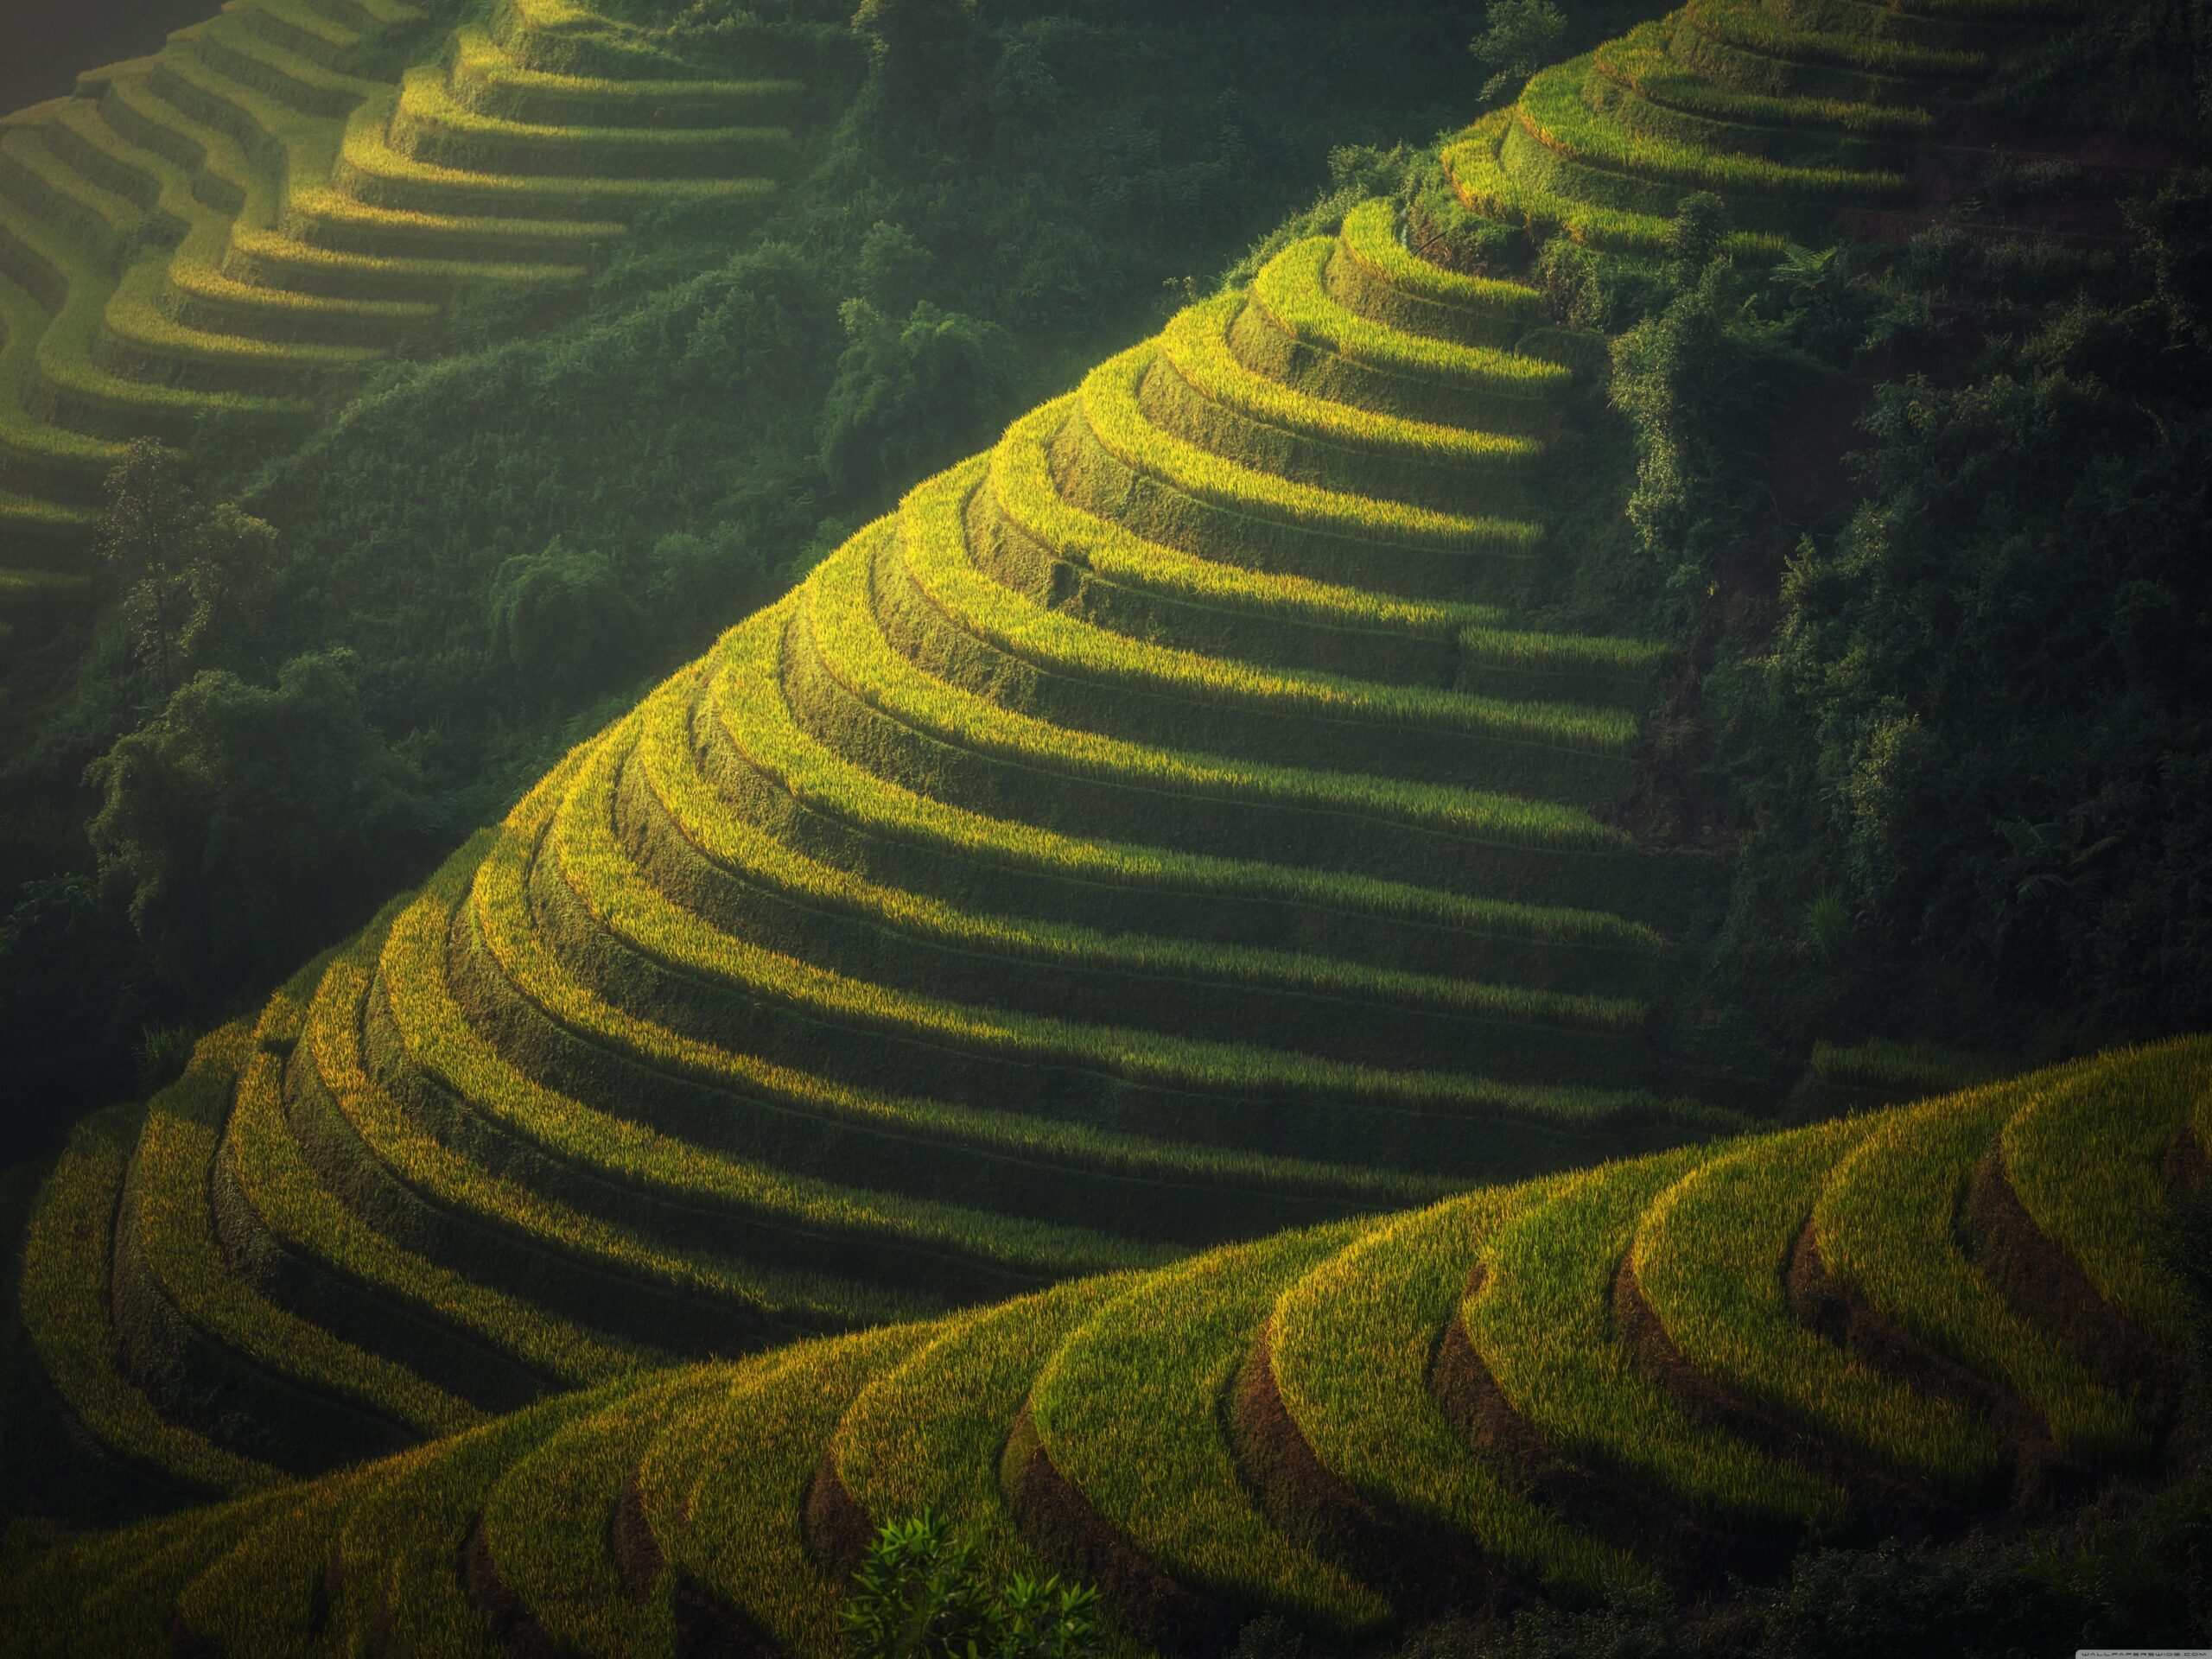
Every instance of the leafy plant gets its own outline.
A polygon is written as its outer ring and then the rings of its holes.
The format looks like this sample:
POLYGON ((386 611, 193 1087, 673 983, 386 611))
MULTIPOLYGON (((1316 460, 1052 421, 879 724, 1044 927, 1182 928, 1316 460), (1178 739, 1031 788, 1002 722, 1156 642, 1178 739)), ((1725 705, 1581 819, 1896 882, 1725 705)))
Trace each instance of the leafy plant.
POLYGON ((609 561, 601 550, 574 546, 557 536, 538 554, 517 556, 504 562, 494 579, 486 611, 494 655, 505 658, 520 685, 531 695, 542 696, 557 687, 606 683, 623 664, 636 632, 637 612, 609 561))
POLYGON ((219 658, 221 647, 255 627, 271 575, 276 535, 270 526, 227 504, 205 505, 197 495, 182 453, 147 440, 132 442, 105 481, 106 504, 97 533, 98 554, 118 590, 137 654, 165 695, 194 664, 219 658))
POLYGON ((919 301, 903 321, 894 321, 865 301, 852 301, 842 309, 848 340, 819 428, 821 467, 833 486, 852 497, 873 497, 892 484, 945 465, 988 434, 1007 415, 1015 378, 1011 336, 1000 326, 919 301))
POLYGON ((2198 732, 2209 697, 2201 658, 2180 644, 2208 600, 2202 549, 2208 423, 2202 399, 2203 349, 2166 302, 2121 308, 2076 304, 1965 385, 1942 388, 1917 378, 1878 389, 1865 422, 1867 500, 1834 537, 1807 540, 1783 575, 1777 645, 1762 674, 1780 723, 1764 740, 1771 777, 1812 806, 1808 822, 1755 848, 1756 862, 1810 856, 1812 884, 1843 882, 1884 995, 1924 1004, 1938 983, 2002 988, 1966 1020, 2018 1020, 2031 1005, 2137 1030, 2198 1025, 2212 999, 2212 957, 2190 900, 2204 796, 2198 732), (1948 969, 1923 958, 1908 989, 1895 976, 1924 946, 1948 969))
MULTIPOLYGON (((1660 313, 1614 340, 1611 398, 1635 425, 1638 454, 1637 481, 1627 514, 1663 578, 1679 617, 1695 617, 1708 596, 1713 572, 1742 531, 1755 487, 1750 420, 1765 392, 1758 362, 1766 342, 1732 295, 1726 262, 1715 261, 1660 313)), ((1680 243, 1686 248, 1700 238, 1686 223, 1680 243)))
POLYGON ((1513 83, 1526 78, 1553 58, 1566 28, 1566 17, 1550 0, 1491 0, 1484 11, 1485 30, 1471 42, 1469 50, 1478 65, 1490 72, 1478 96, 1484 104, 1495 99, 1513 83))
POLYGON ((984 1580, 972 1546, 957 1537, 946 1519, 927 1510, 908 1519, 884 1523, 855 1572, 842 1618, 854 1659, 1090 1659, 1104 1651, 1107 1634, 1097 1612, 1098 1591, 1050 1574, 1040 1579, 1016 1573, 995 1588, 984 1580))
POLYGON ((1818 892, 1805 906, 1802 931, 1806 945, 1815 957, 1824 960, 1834 958, 1849 939, 1851 923, 1847 897, 1841 890, 1831 886, 1818 892))
POLYGON ((105 882, 128 899, 131 922, 154 959, 182 982, 210 963, 281 971, 358 916, 404 868, 431 826, 415 767, 389 748, 365 720, 346 658, 310 655, 285 664, 274 688, 255 686, 224 671, 205 671, 178 690, 153 724, 118 741, 86 773, 102 804, 86 828, 105 882))

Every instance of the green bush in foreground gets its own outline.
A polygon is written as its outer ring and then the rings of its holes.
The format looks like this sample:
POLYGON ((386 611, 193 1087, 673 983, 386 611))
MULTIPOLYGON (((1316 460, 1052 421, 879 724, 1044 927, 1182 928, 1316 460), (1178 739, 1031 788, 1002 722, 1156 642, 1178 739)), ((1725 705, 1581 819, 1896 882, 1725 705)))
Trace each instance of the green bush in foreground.
POLYGON ((1016 1574, 995 1592, 982 1580, 971 1547, 954 1538, 944 1519, 926 1511, 906 1522, 885 1523, 854 1577, 854 1593, 842 1613, 856 1659, 1088 1659, 1104 1651, 1105 1632, 1095 1612, 1099 1592, 1086 1586, 1016 1574))

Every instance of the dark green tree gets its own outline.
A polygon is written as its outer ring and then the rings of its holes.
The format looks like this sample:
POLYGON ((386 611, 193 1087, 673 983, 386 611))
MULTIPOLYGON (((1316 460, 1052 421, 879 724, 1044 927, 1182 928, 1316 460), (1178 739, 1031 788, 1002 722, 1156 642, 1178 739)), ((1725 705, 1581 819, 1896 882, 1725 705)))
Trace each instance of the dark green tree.
POLYGON ((638 634, 636 608, 607 556, 596 550, 575 548, 557 535, 538 554, 517 556, 503 562, 492 583, 486 618, 495 658, 506 665, 526 696, 541 697, 561 687, 571 691, 603 686, 627 664, 638 634))
POLYGON ((1478 96, 1485 105, 1517 88, 1535 71, 1555 60, 1566 24, 1565 17, 1550 0, 1491 0, 1485 10, 1485 29, 1471 42, 1469 51, 1479 67, 1490 73, 1478 96))
POLYGON ((1016 388, 1016 352, 1004 328, 922 302, 899 323, 861 301, 844 308, 849 338, 820 424, 820 461, 833 487, 847 496, 872 498, 895 483, 922 477, 981 446, 1011 411, 1016 388))
POLYGON ((1022 154, 1026 147, 1047 143, 1065 118, 1069 99, 1038 41, 1018 38, 1007 43, 993 68, 987 101, 1000 153, 1011 157, 1022 154))
POLYGON ((226 671, 204 671, 179 689, 154 722, 119 741, 86 772, 101 804, 86 828, 104 883, 125 903, 132 926, 162 971, 187 985, 209 976, 282 971, 328 943, 396 882, 424 848, 429 823, 419 777, 366 722, 343 657, 312 654, 285 664, 273 689, 249 684, 226 671))
POLYGON ((1697 605, 1724 553, 1740 533, 1756 477, 1756 456, 1745 428, 1764 391, 1758 367, 1766 333, 1744 315, 1731 294, 1726 262, 1715 261, 1695 283, 1678 294, 1659 315, 1646 320, 1613 340, 1611 397, 1634 425, 1637 447, 1637 483, 1628 505, 1629 517, 1647 550, 1659 564, 1678 607, 1697 605))
POLYGON ((818 365, 835 345, 836 323, 833 296, 825 293, 810 264, 798 251, 785 244, 772 243, 734 257, 716 274, 675 368, 681 382, 715 396, 728 414, 779 409, 796 400, 817 398, 824 382, 818 365))
POLYGON ((975 0, 861 0, 852 26, 868 48, 874 96, 891 135, 927 131, 941 138, 956 137, 973 125, 980 105, 985 41, 975 0))
POLYGON ((703 533, 675 531, 658 539, 650 554, 652 569, 647 589, 653 637, 664 645, 703 647, 720 630, 742 618, 765 597, 766 574, 759 541, 742 522, 724 521, 709 526, 703 533))
POLYGON ((2212 1015, 2212 870, 2205 850, 2212 830, 2212 671, 2196 645, 2212 622, 2212 421, 2203 404, 2207 354, 2155 301, 2116 311, 2079 303, 1980 379, 1949 389, 1917 378, 1879 388, 1867 420, 1866 502, 1833 539, 1806 543, 1787 570, 1770 677, 1782 722, 1770 741, 1797 798, 1820 804, 1795 836, 1840 885, 1881 971, 1936 964, 2005 1005, 2056 1001, 2074 1019, 2107 1021, 2103 1035, 2192 1026, 2212 1015))
POLYGON ((105 482, 106 503, 96 535, 96 550, 119 595, 137 654, 164 694, 194 665, 230 660, 255 632, 273 579, 276 537, 272 527, 226 503, 210 506, 200 499, 181 453, 142 438, 130 443, 105 482))
POLYGON ((1708 191, 1694 191, 1681 197, 1664 232, 1669 278, 1681 289, 1696 284, 1719 253, 1727 233, 1726 207, 1720 196, 1708 191))
POLYGON ((2143 238, 2142 254, 2152 270, 2156 296, 2171 316, 2177 330, 2191 336, 2199 346, 2212 344, 2212 168, 2167 175, 2154 194, 2124 204, 2128 223, 2143 238))
POLYGON ((859 296, 883 314, 905 316, 924 297, 934 264, 931 253, 902 226, 879 219, 863 238, 855 270, 859 296))

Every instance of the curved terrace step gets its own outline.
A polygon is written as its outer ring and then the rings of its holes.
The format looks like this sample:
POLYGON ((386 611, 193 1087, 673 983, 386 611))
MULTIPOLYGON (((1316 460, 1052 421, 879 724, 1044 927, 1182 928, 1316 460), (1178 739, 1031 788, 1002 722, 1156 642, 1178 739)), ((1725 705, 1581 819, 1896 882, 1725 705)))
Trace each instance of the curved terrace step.
POLYGON ((645 57, 632 80, 536 67, 511 54, 547 31, 616 38, 584 8, 521 18, 510 28, 431 35, 428 12, 398 0, 232 0, 218 16, 175 33, 160 53, 81 75, 75 95, 9 118, 0 149, 0 478, 16 565, 83 569, 92 499, 118 443, 142 435, 186 448, 203 416, 263 423, 272 434, 302 426, 359 371, 389 355, 434 348, 448 302, 471 287, 553 292, 573 289, 636 212, 660 203, 709 200, 766 200, 797 158, 787 124, 808 113, 804 83, 790 78, 673 79, 645 57), (394 60, 428 53, 391 80, 394 60))
MULTIPOLYGON (((1853 1294, 1945 1348, 1965 1376, 2010 1388, 2063 1361, 2068 1331, 2018 1308, 2004 1331, 1970 1313, 1961 1267, 1923 1241, 1955 1232, 1955 1186, 1921 1168, 2005 1149, 2031 1192, 2037 1161, 2080 1129, 2115 1151, 2127 1187, 2176 1134, 2202 1136, 2208 1042, 2199 1039, 2090 1060, 1915 1107, 1460 1196, 1407 1216, 1339 1223, 948 1317, 616 1382, 356 1471, 54 1551, 8 1587, 6 1611, 87 1629, 287 1643, 321 1612, 326 1635, 493 1628, 587 1651, 649 1652, 763 1638, 807 1659, 838 1651, 841 1585, 876 1523, 931 1510, 959 1518, 993 1571, 1070 1571, 1101 1586, 1116 1638, 1181 1652, 1265 1611, 1319 1630, 1387 1632, 1404 1618, 1536 1585, 1565 1599, 1635 1594, 1703 1541, 1730 1549, 1713 1565, 1753 1572, 1765 1550, 1719 1524, 1729 1516, 1816 1524, 1833 1507, 1886 1503, 1888 1471, 1936 1471, 1948 1394, 1924 1391, 1866 1331, 1822 1335, 1816 1312, 1777 1290, 1792 1230, 1807 1216, 1853 1294), (1575 1526, 1575 1483, 1629 1479, 1719 1529, 1648 1526, 1611 1542, 1575 1526), (1784 1416, 1819 1443, 1858 1448, 1814 1473, 1712 1421, 1703 1386, 1784 1416), (1886 1280, 1865 1267, 1877 1229, 1915 1250, 1886 1280), (1660 1364, 1636 1307, 1664 1326, 1674 1358, 1660 1364), (1975 1316, 2004 1338, 1974 1350, 1961 1335, 1975 1316), (1564 1467, 1534 1475, 1531 1452, 1564 1467)), ((2094 1202, 2040 1236, 2115 1283, 2172 1286, 2130 1211, 2094 1202)), ((1978 1478, 1949 1485, 1954 1519, 1989 1513, 2002 1494, 1978 1478)), ((2162 1206, 2165 1181, 2130 1195, 2162 1206)))

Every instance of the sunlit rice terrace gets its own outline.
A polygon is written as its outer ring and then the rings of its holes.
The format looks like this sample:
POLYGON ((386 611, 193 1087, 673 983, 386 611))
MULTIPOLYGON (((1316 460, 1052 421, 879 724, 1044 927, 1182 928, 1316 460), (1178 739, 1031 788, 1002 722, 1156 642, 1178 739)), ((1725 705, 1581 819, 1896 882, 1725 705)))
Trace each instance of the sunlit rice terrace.
POLYGON ((102 480, 133 437, 185 447, 210 429, 287 442, 380 359, 439 352, 455 304, 493 302, 555 317, 636 214, 672 203, 765 204, 792 167, 814 99, 785 62, 753 79, 701 79, 588 10, 503 0, 480 21, 452 27, 450 5, 396 0, 238 0, 208 22, 178 31, 157 54, 86 73, 73 94, 0 121, 0 563, 12 583, 50 587, 81 579, 102 480))
MULTIPOLYGON (((1679 255, 1685 196, 1713 194, 1719 251, 1761 270, 1866 215, 1917 224, 1968 96, 2072 15, 2042 0, 1701 0, 1549 67, 1430 157, 1433 188, 1332 208, 1008 424, 996 442, 840 524, 811 571, 588 737, 428 880, 197 1046, 180 1079, 83 1120, 27 1204, 18 1299, 37 1475, 86 1510, 153 1517, 22 1554, 0 1615, 60 1652, 832 1655, 882 1529, 941 1516, 993 1583, 1050 1573, 1098 1588, 1103 1654, 1241 1654, 1278 1619, 1315 1654, 1375 1652, 1444 1615, 1720 1605, 1822 1551, 1910 1551, 2069 1524, 2194 1455, 2190 1271, 2171 1243, 2212 1150, 2212 1039, 2154 1041, 2027 1071, 1893 1043, 1822 1047, 1793 1113, 1686 1052, 1678 1016, 1730 900, 1728 857, 1637 812, 1686 652, 1635 628, 1567 627, 1548 605, 1589 556, 1580 531, 1627 487, 1598 444, 1608 349, 1532 276, 1449 264, 1455 239, 1503 226, 1657 270, 1679 255)), ((0 596, 78 575, 100 478, 129 438, 299 428, 377 360, 435 351, 454 307, 493 289, 559 302, 639 215, 682 201, 760 202, 797 167, 820 93, 791 61, 715 80, 639 49, 617 21, 552 0, 505 0, 471 22, 391 0, 235 0, 220 16, 0 129, 0 596)))
POLYGON ((998 1306, 783 1347, 749 1360, 656 1371, 543 1404, 408 1453, 49 1554, 16 1586, 10 1611, 124 1650, 175 1630, 228 1651, 296 1651, 376 1632, 423 1651, 488 1650, 491 1636, 611 1654, 758 1640, 794 1655, 839 1653, 842 1581, 879 1524, 930 1510, 956 1515, 993 1571, 1071 1571, 1103 1586, 1121 1640, 1170 1652, 1215 1652, 1262 1611, 1345 1638, 1376 1635, 1445 1599, 1530 1586, 1569 1603, 1767 1570, 1796 1546, 1957 1526, 1970 1514, 2146 1466, 2171 1422, 2181 1306, 2156 1239, 2171 1158, 2208 1139, 2205 1044, 2197 1040, 2107 1056, 1915 1106, 1476 1192, 1392 1217, 1315 1225, 1147 1270, 1084 1278, 998 1306))

